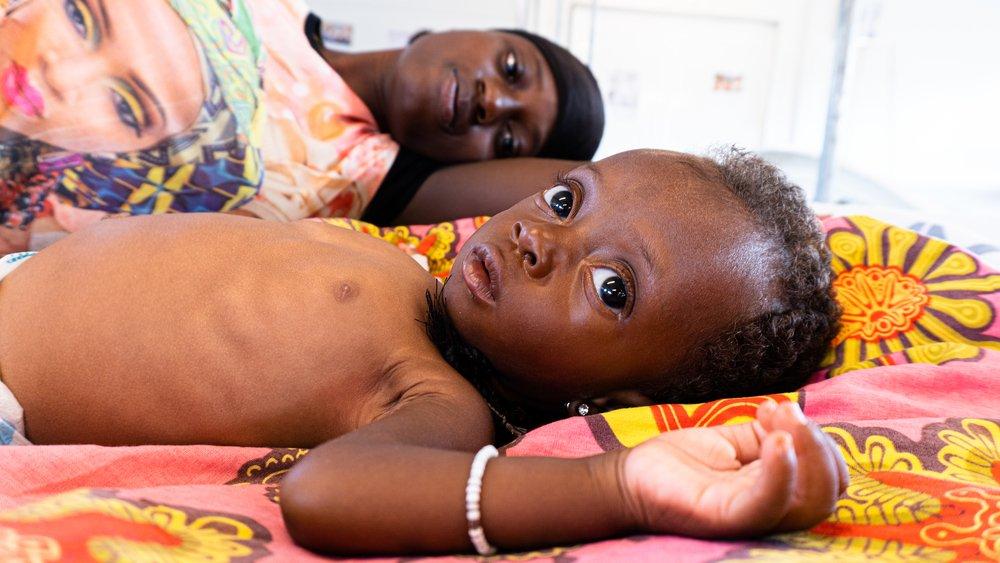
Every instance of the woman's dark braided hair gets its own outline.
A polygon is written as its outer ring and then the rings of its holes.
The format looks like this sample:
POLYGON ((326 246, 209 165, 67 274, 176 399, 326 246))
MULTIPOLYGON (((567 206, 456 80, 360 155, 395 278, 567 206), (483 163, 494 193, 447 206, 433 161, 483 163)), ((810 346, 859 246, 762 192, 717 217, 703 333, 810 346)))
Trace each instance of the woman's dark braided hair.
POLYGON ((680 366, 666 374, 669 383, 651 391, 652 400, 667 402, 698 402, 722 398, 791 391, 800 387, 817 368, 839 328, 840 309, 833 295, 829 252, 815 216, 806 203, 802 190, 790 182, 780 170, 760 157, 737 147, 714 150, 709 168, 715 167, 715 180, 722 183, 740 202, 773 252, 770 268, 777 306, 773 310, 734 324, 693 351, 680 366))

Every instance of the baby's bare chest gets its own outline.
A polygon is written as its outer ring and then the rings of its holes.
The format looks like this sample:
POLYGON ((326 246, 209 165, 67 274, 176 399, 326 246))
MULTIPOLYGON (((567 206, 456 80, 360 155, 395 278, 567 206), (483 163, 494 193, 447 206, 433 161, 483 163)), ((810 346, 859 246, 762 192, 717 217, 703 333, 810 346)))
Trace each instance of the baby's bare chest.
POLYGON ((36 267, 5 289, 4 304, 17 323, 7 323, 3 340, 5 377, 29 411, 39 415, 37 429, 53 441, 187 441, 217 443, 308 443, 346 430, 393 394, 387 375, 392 364, 411 351, 427 352, 422 322, 426 311, 424 294, 437 282, 410 267, 409 258, 381 252, 382 247, 318 244, 302 241, 261 246, 250 251, 204 247, 194 259, 168 250, 152 260, 94 249, 94 261, 74 263, 38 255, 36 267), (65 436, 66 425, 45 425, 46 413, 79 411, 84 404, 89 412, 106 413, 124 435, 102 436, 109 421, 97 419, 73 427, 81 436, 65 436), (156 421, 175 420, 167 427, 156 421))
POLYGON ((378 378, 394 351, 402 347, 418 345, 426 340, 422 322, 426 315, 425 292, 432 286, 419 276, 405 275, 370 260, 357 260, 337 254, 307 266, 296 264, 293 256, 264 273, 257 271, 255 282, 218 289, 216 297, 206 300, 203 313, 192 309, 192 316, 213 320, 205 326, 206 337, 219 339, 218 346, 232 349, 233 355, 256 369, 267 370, 269 366, 280 366, 285 373, 276 377, 324 378, 337 377, 360 378, 364 373, 378 378))

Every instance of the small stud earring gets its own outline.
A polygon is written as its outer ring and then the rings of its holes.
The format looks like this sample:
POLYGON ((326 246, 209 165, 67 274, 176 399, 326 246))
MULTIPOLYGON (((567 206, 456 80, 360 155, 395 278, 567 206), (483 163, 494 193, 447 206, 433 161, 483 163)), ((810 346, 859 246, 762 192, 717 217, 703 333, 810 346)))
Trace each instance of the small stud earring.
POLYGON ((572 401, 565 404, 567 411, 570 416, 586 416, 590 413, 590 408, 588 404, 584 402, 578 401, 572 401))

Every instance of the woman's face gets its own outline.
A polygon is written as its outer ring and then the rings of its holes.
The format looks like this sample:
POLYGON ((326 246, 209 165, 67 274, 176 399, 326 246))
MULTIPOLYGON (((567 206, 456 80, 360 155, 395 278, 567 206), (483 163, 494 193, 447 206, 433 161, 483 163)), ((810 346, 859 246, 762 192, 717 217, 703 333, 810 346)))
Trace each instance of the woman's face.
POLYGON ((188 28, 166 0, 28 0, 14 3, 0 23, 0 127, 69 150, 79 152, 124 152, 145 149, 190 127, 199 114, 205 95, 200 60, 188 28))
POLYGON ((461 31, 427 34, 410 44, 401 55, 389 88, 387 116, 389 132, 402 145, 442 162, 461 162, 536 155, 545 142, 554 124, 557 111, 557 93, 552 73, 538 49, 529 41, 517 35, 491 31, 461 31))

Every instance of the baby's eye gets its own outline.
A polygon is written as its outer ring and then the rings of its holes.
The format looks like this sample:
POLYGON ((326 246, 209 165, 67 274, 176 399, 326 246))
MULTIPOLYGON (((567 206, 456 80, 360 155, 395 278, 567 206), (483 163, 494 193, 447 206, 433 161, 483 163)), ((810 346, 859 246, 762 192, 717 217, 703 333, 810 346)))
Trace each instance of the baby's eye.
POLYGON ((610 308, 618 312, 625 308, 628 297, 628 293, 626 285, 623 279, 619 276, 617 272, 609 268, 595 268, 592 273, 592 277, 595 289, 602 302, 610 308))
POLYGON ((573 208, 574 196, 572 190, 562 185, 558 185, 543 192, 543 198, 550 207, 560 218, 565 219, 569 216, 573 208))

